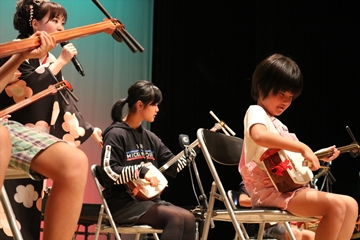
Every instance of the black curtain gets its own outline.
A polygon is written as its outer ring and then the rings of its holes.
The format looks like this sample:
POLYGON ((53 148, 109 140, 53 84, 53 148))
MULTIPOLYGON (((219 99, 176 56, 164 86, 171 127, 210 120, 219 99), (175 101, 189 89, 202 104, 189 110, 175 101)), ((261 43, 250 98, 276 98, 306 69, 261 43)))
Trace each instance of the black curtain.
MULTIPOLYGON (((358 32, 360 24, 356 1, 238 1, 233 0, 211 1, 167 1, 155 0, 154 42, 153 55, 153 82, 162 90, 164 97, 159 113, 151 128, 176 155, 181 149, 178 143, 178 134, 188 134, 192 142, 196 139, 196 129, 201 128, 212 128, 216 121, 208 112, 212 111, 241 137, 243 136, 243 117, 248 106, 255 103, 250 96, 250 82, 252 73, 259 62, 268 55, 277 52, 290 56, 298 63, 303 72, 305 84, 303 93, 280 118, 299 139, 309 145, 314 151, 331 145, 342 146, 350 144, 352 140, 344 127, 349 126, 356 138, 360 141, 359 108, 359 74, 360 38, 358 32)), ((331 164, 331 172, 337 181, 330 185, 333 192, 350 195, 360 202, 359 158, 352 158, 348 153, 344 153, 331 164)), ((196 207, 197 201, 193 192, 189 172, 186 168, 175 180, 170 180, 169 187, 163 194, 163 198, 181 206, 196 207)), ((241 179, 236 168, 218 166, 225 177, 224 185, 226 189, 237 189, 241 179)), ((217 223, 215 229, 211 229, 209 239, 232 239, 234 232, 230 223, 217 223)), ((210 192, 211 177, 204 159, 199 155, 196 162, 206 195, 210 192)), ((325 179, 321 177, 318 181, 320 188, 325 179)))

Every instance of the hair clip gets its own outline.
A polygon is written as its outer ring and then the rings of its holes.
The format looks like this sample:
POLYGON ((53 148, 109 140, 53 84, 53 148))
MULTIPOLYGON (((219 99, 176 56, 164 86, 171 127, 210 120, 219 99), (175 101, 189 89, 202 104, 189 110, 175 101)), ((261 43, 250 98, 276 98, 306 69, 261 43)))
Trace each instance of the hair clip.
POLYGON ((29 6, 28 4, 29 16, 29 25, 32 26, 33 14, 33 10, 34 12, 33 7, 33 6, 31 3, 29 6))
POLYGON ((51 2, 48 0, 33 0, 33 4, 34 3, 38 6, 39 6, 44 2, 51 2))
MULTIPOLYGON (((32 23, 31 25, 33 18, 34 10, 34 6, 32 3, 28 5, 29 15, 29 25, 32 26, 32 23)), ((37 5, 35 6, 39 6, 44 2, 50 2, 50 0, 35 0, 31 1, 35 4, 37 5)))

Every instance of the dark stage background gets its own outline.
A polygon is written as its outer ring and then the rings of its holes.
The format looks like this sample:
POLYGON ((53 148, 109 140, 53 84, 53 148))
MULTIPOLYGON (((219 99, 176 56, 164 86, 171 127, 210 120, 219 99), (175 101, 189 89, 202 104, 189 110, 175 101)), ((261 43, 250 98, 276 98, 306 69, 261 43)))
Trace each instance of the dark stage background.
MULTIPOLYGON (((215 1, 169 1, 155 0, 155 8, 153 68, 153 82, 162 90, 164 97, 158 116, 151 128, 175 154, 181 150, 178 141, 178 135, 184 133, 190 136, 191 141, 195 141, 197 128, 211 128, 216 123, 209 111, 213 112, 233 129, 238 137, 243 137, 243 117, 248 106, 254 103, 250 96, 250 81, 253 70, 262 59, 276 51, 292 57, 298 63, 303 72, 305 83, 303 93, 280 118, 299 139, 308 144, 314 151, 334 144, 339 147, 353 143, 345 128, 349 126, 356 138, 360 141, 359 113, 359 69, 359 26, 360 21, 356 1, 233 1, 229 0, 215 1)), ((360 202, 360 181, 359 176, 360 158, 352 158, 348 153, 344 153, 331 164, 331 172, 337 181, 331 186, 333 192, 350 195, 360 202)), ((169 187, 163 194, 163 198, 181 206, 196 206, 197 202, 192 189, 189 173, 186 169, 174 180, 170 179, 169 187)), ((225 189, 237 189, 240 177, 235 167, 220 167, 221 174, 225 176, 224 185, 225 189)), ((234 232, 231 223, 216 223, 216 228, 210 230, 210 239, 232 239, 234 232)), ((198 156, 196 162, 206 194, 210 192, 211 180, 210 173, 202 156, 198 156)), ((318 183, 322 184, 322 177, 318 183)))

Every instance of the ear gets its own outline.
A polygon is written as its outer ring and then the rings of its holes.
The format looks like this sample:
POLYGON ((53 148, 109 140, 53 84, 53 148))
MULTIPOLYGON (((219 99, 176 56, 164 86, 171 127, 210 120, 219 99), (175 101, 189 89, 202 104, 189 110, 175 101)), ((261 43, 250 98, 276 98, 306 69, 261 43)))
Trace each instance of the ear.
POLYGON ((39 22, 35 19, 33 19, 31 23, 31 25, 33 29, 33 31, 34 33, 39 30, 39 22))
POLYGON ((142 101, 138 100, 136 103, 136 106, 137 110, 143 107, 144 105, 142 101))

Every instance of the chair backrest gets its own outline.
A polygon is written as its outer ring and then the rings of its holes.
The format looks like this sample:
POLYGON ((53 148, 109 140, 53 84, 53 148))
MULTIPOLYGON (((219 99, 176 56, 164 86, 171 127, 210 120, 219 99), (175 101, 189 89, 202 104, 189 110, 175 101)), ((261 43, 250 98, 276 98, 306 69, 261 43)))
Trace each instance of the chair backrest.
MULTIPOLYGON (((104 185, 100 172, 101 170, 101 166, 95 164, 91 166, 91 170, 96 187, 103 202, 104 202, 104 198, 102 193, 102 189, 104 185)), ((106 202, 105 203, 106 205, 106 202)))
POLYGON ((200 129, 204 143, 206 144, 207 148, 212 159, 218 163, 225 165, 238 165, 241 156, 243 141, 241 138, 226 135, 221 133, 215 132, 210 131, 205 129, 200 129))
MULTIPOLYGON (((231 205, 229 198, 226 193, 215 166, 214 161, 220 164, 230 166, 237 166, 240 160, 242 150, 243 140, 239 138, 215 132, 214 132, 201 128, 197 132, 197 137, 204 157, 214 180, 212 184, 207 212, 207 216, 213 216, 214 212, 213 213, 215 199, 223 202, 225 206, 227 216, 225 221, 231 221, 236 231, 237 236, 242 240, 246 240, 242 229, 243 225, 237 221, 234 211, 235 208, 231 205)), ((212 217, 206 217, 203 229, 202 239, 207 240, 212 217)))
POLYGON ((101 224, 104 223, 103 229, 105 233, 112 233, 115 235, 115 239, 121 240, 120 233, 127 234, 132 234, 136 235, 136 239, 140 239, 140 234, 153 234, 154 239, 159 240, 157 233, 162 233, 162 229, 155 229, 147 225, 125 226, 117 226, 113 219, 112 215, 105 198, 103 194, 102 189, 104 185, 102 178, 101 171, 103 171, 102 167, 98 165, 94 164, 91 167, 91 172, 97 189, 102 202, 100 209, 99 216, 96 228, 95 236, 95 240, 97 240, 102 227, 101 224))
POLYGON ((239 199, 240 193, 239 191, 232 190, 228 190, 227 193, 227 195, 233 208, 236 209, 240 209, 242 208, 239 203, 239 199))
POLYGON ((101 186, 102 187, 104 187, 104 183, 102 179, 100 171, 101 171, 101 166, 97 165, 93 165, 92 168, 92 170, 94 178, 98 179, 97 180, 101 186))

